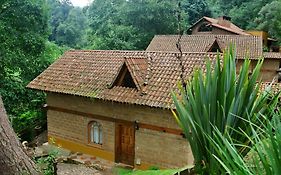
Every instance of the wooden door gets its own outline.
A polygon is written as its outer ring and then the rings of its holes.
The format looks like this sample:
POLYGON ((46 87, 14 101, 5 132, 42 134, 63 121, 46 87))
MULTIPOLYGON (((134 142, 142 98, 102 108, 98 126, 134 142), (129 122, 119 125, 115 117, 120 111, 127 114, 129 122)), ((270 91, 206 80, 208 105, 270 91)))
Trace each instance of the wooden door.
POLYGON ((125 164, 134 166, 134 162, 135 146, 135 132, 134 125, 132 124, 125 124, 117 123, 116 126, 116 141, 115 146, 116 144, 115 151, 115 161, 119 163, 123 163, 125 164))

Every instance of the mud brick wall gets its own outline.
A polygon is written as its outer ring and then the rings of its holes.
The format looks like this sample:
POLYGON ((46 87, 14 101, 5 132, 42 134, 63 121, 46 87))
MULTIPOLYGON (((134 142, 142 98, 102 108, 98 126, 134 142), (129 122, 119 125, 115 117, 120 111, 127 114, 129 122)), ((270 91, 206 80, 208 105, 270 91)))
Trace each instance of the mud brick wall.
MULTIPOLYGON (((119 119, 135 122, 136 120, 142 123, 175 129, 179 129, 170 111, 168 110, 153 108, 142 106, 123 104, 93 99, 75 96, 52 93, 48 93, 47 98, 47 104, 50 106, 77 111, 119 119)), ((193 159, 191 151, 187 142, 182 136, 141 128, 135 132, 135 159, 139 159, 141 163, 163 167, 171 168, 176 167, 181 167, 192 163, 193 159)), ((82 144, 89 145, 88 140, 88 124, 92 121, 96 121, 101 123, 103 130, 103 144, 101 149, 115 153, 115 123, 110 121, 98 120, 89 117, 76 115, 58 111, 48 110, 48 135, 52 136, 56 136, 70 141, 77 142, 82 144)))
MULTIPOLYGON (((275 59, 267 59, 269 58, 265 59, 261 68, 260 77, 261 77, 261 81, 266 82, 271 82, 275 77, 275 81, 273 82, 277 82, 277 72, 275 72, 279 69, 280 61, 281 60, 275 59)), ((238 73, 240 69, 243 64, 244 60, 238 60, 237 65, 237 73, 238 73)), ((257 60, 251 60, 250 70, 251 69, 252 71, 255 67, 257 63, 257 60)))

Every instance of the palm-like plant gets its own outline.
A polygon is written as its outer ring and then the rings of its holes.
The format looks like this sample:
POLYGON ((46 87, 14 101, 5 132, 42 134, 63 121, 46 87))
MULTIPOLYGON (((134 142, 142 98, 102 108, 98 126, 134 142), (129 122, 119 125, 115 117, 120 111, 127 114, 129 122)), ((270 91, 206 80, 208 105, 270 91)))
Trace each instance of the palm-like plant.
POLYGON ((239 175, 260 175, 258 174, 265 175, 277 175, 281 174, 281 141, 281 125, 280 118, 281 114, 279 110, 276 110, 277 107, 273 109, 272 108, 273 116, 270 120, 267 116, 262 116, 260 120, 253 122, 250 119, 245 121, 247 121, 252 131, 252 135, 248 135, 248 134, 244 132, 244 135, 248 137, 252 145, 252 147, 247 158, 243 157, 235 148, 231 137, 226 137, 214 126, 214 138, 208 137, 211 143, 216 150, 217 156, 214 155, 228 174, 239 175))
POLYGON ((268 93, 259 93, 259 86, 258 82, 259 74, 263 61, 260 58, 251 74, 250 71, 250 60, 246 58, 237 76, 236 71, 236 60, 231 47, 224 52, 222 61, 218 53, 216 64, 212 67, 211 63, 207 59, 206 68, 206 72, 204 75, 202 70, 196 70, 191 80, 187 84, 186 89, 180 88, 180 94, 172 93, 173 100, 176 107, 176 112, 173 112, 176 119, 183 131, 191 147, 195 162, 195 170, 197 173, 210 174, 219 174, 226 171, 213 155, 218 156, 215 148, 209 138, 215 138, 214 131, 218 130, 223 136, 228 135, 236 145, 236 148, 240 154, 244 156, 248 153, 249 149, 244 146, 240 147, 239 145, 247 145, 251 144, 248 138, 241 131, 252 134, 251 126, 244 120, 250 118, 253 123, 262 115, 266 113, 268 108, 272 103, 268 104, 268 93))

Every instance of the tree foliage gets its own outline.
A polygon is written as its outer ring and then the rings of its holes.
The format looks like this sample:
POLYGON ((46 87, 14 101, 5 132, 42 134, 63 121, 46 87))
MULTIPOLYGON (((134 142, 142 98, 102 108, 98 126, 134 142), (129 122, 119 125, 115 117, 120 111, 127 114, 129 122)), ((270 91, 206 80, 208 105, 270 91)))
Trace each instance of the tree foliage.
POLYGON ((176 12, 177 4, 173 1, 143 0, 145 1, 137 0, 121 0, 117 1, 103 0, 96 0, 91 5, 89 9, 90 29, 91 35, 89 40, 91 48, 102 49, 145 49, 152 37, 156 34, 173 34, 177 32, 177 23, 176 12), (104 45, 98 45, 94 43, 104 43, 104 45))
POLYGON ((177 16, 180 9, 182 16, 182 25, 185 32, 191 25, 204 16, 216 17, 224 15, 230 16, 235 24, 244 29, 262 29, 268 31, 274 37, 280 38, 278 33, 279 29, 279 23, 280 19, 277 13, 279 5, 277 3, 273 10, 274 2, 278 3, 279 0, 274 1, 268 0, 249 0, 245 1, 221 0, 189 0, 185 1, 181 0, 113 0, 96 0, 91 3, 89 7, 85 7, 82 9, 78 7, 74 7, 69 0, 47 0, 50 5, 50 24, 52 31, 50 36, 50 40, 55 42, 60 45, 63 45, 74 48, 105 49, 145 49, 152 37, 157 34, 178 34, 178 21, 177 16), (269 14, 276 15, 267 21, 269 14), (264 27, 263 23, 269 24, 270 28, 264 27), (182 5, 179 10, 179 3, 182 5))
POLYGON ((216 17, 224 15, 230 16, 232 18, 232 22, 238 26, 243 29, 250 30, 261 30, 269 32, 270 36, 275 38, 279 40, 281 39, 280 32, 281 21, 280 14, 280 0, 249 0, 245 1, 241 0, 233 1, 235 0, 207 0, 208 5, 211 10, 213 17, 216 17))
POLYGON ((82 9, 77 7, 78 8, 72 8, 69 13, 66 19, 66 20, 59 24, 57 28, 56 38, 56 42, 60 45, 65 45, 69 47, 76 48, 74 47, 79 48, 83 47, 86 43, 84 42, 85 40, 87 25, 87 19, 82 9))
POLYGON ((48 66, 53 59, 55 52, 58 48, 47 42, 48 32, 48 24, 47 7, 44 0, 35 1, 31 0, 5 0, 0 2, 0 75, 0 93, 2 96, 6 106, 7 111, 15 127, 16 132, 20 132, 21 128, 17 121, 22 121, 21 116, 26 119, 24 128, 31 126, 40 113, 40 109, 44 100, 44 96, 43 93, 31 91, 26 89, 25 86, 48 66))
POLYGON ((71 9, 73 8, 71 2, 68 0, 61 0, 63 1, 55 0, 47 0, 48 5, 49 9, 49 15, 50 17, 49 22, 51 29, 51 33, 49 37, 49 40, 52 41, 56 41, 57 31, 57 29, 61 23, 62 23, 66 20, 71 9))
POLYGON ((257 28, 261 30, 268 31, 271 36, 275 38, 281 39, 281 2, 280 0, 276 0, 263 6, 259 12, 255 21, 257 24, 258 25, 257 28))
POLYGON ((51 29, 51 33, 49 37, 49 40, 54 42, 61 46, 65 46, 73 48, 81 48, 85 46, 86 42, 86 31, 88 28, 87 19, 85 10, 82 9, 78 7, 74 7, 70 1, 68 0, 58 1, 60 0, 47 0, 47 1, 49 5, 49 13, 50 17, 49 24, 51 29))
POLYGON ((271 2, 271 0, 260 0, 258 1, 246 1, 242 3, 238 6, 233 7, 229 12, 229 16, 231 16, 234 23, 238 24, 241 28, 246 29, 256 29, 258 25, 255 20, 262 8, 267 4, 271 2))
POLYGON ((188 23, 192 25, 193 24, 197 21, 204 16, 212 16, 211 8, 208 6, 208 2, 205 0, 190 0, 188 1, 183 1, 183 8, 186 12, 188 15, 188 23))

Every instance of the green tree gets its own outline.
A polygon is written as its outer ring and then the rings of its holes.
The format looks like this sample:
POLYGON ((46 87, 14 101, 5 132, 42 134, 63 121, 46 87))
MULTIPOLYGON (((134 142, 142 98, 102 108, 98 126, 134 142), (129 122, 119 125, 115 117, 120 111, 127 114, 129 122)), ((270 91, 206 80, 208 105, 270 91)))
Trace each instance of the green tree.
POLYGON ((246 0, 248 1, 240 0, 235 0, 237 1, 231 0, 206 0, 209 5, 209 7, 212 11, 213 16, 217 16, 216 17, 224 15, 230 16, 232 19, 233 23, 244 29, 256 29, 258 25, 257 21, 254 20, 259 16, 259 13, 263 7, 272 2, 272 0, 246 0))
POLYGON ((50 32, 49 40, 52 41, 61 46, 65 46, 73 48, 83 48, 87 42, 86 41, 87 32, 88 26, 87 17, 86 12, 87 14, 87 7, 83 9, 79 7, 74 7, 70 1, 71 0, 61 0, 63 1, 55 0, 47 0, 47 2, 49 6, 49 17, 50 15, 49 25, 51 29, 51 34, 50 32))
POLYGON ((256 22, 258 26, 257 28, 268 32, 270 35, 271 36, 277 38, 280 42, 281 38, 281 1, 279 0, 275 0, 277 1, 272 1, 272 2, 267 4, 263 7, 262 8, 258 14, 256 19, 255 22, 256 22))
POLYGON ((125 0, 114 1, 108 0, 95 0, 91 5, 88 10, 90 27, 90 33, 88 36, 88 44, 90 48, 95 49, 136 49, 135 45, 132 43, 136 42, 133 39, 135 35, 137 35, 135 28, 125 25, 123 22, 127 20, 126 17, 121 17, 120 13, 121 14, 124 9, 126 2, 125 0))
MULTIPOLYGON (((43 0, 35 2, 30 0, 7 0, 5 1, 1 1, 0 8, 0 54, 1 58, 0 62, 1 68, 0 66, 1 75, 0 79, 2 83, 1 84, 1 89, 5 89, 4 86, 8 86, 11 84, 7 82, 5 83, 2 82, 8 81, 12 81, 19 82, 23 81, 23 77, 31 79, 31 75, 38 72, 38 66, 34 67, 31 65, 40 65, 41 60, 40 55, 45 49, 45 42, 48 34, 47 31, 47 15, 45 5, 43 0)), ((10 98, 21 98, 16 95, 15 96, 10 98)), ((11 108, 7 108, 8 113, 10 112, 11 108)), ((4 94, 4 101, 7 100, 4 94)), ((20 89, 17 93, 21 93, 20 89)), ((12 89, 17 88, 12 86, 12 89)))
POLYGON ((264 6, 272 1, 273 0, 262 0, 256 1, 256 0, 254 1, 246 1, 242 3, 238 6, 235 6, 231 9, 230 10, 228 15, 232 17, 232 21, 240 27, 244 29, 255 29, 257 26, 257 22, 256 24, 255 19, 258 15, 260 11, 263 7, 264 6))
POLYGON ((34 0, 5 0, 0 2, 0 81, 0 93, 2 96, 8 113, 13 122, 13 124, 17 133, 21 130, 20 126, 26 127, 31 126, 33 121, 38 120, 41 115, 40 109, 44 100, 44 94, 25 89, 25 86, 48 66, 53 59, 54 55, 48 53, 50 49, 54 49, 54 47, 46 43, 48 35, 48 24, 47 7, 44 0, 32 1, 34 0), (26 125, 20 123, 24 121, 26 125))
POLYGON ((60 45, 65 45, 74 48, 80 48, 84 46, 85 44, 86 29, 88 28, 87 23, 87 19, 85 14, 82 10, 81 8, 77 7, 71 9, 65 21, 61 22, 57 28, 56 35, 56 42, 60 45))
POLYGON ((95 0, 89 8, 88 13, 89 13, 90 33, 88 41, 91 48, 102 49, 145 49, 152 38, 155 34, 173 34, 177 33, 177 17, 176 19, 177 3, 174 1, 167 1, 163 0, 159 1, 155 0, 120 0, 116 1, 108 0, 95 0))
POLYGON ((49 22, 51 30, 51 35, 50 33, 49 40, 52 41, 56 41, 57 33, 57 29, 61 23, 65 21, 66 20, 68 16, 70 11, 73 7, 72 3, 68 0, 61 0, 63 1, 57 0, 47 0, 47 3, 49 7, 49 15, 50 17, 49 22))
POLYGON ((189 24, 193 24, 197 21, 204 16, 208 16, 211 17, 212 15, 211 11, 207 3, 207 1, 203 0, 189 0, 187 1, 183 1, 183 9, 188 15, 188 22, 189 24))

